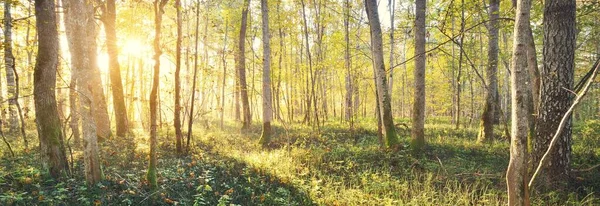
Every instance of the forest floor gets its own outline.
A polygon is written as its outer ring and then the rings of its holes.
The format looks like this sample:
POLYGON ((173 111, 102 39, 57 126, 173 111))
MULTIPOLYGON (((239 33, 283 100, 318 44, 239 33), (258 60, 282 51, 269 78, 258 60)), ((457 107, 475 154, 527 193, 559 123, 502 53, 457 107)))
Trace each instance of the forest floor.
MULTIPOLYGON (((320 134, 311 127, 297 124, 289 125, 275 124, 273 142, 266 150, 257 145, 261 130, 258 124, 243 134, 239 132, 237 123, 231 122, 221 129, 216 123, 195 127, 190 154, 184 157, 175 156, 174 132, 165 125, 159 139, 159 189, 152 191, 144 179, 147 165, 148 135, 141 130, 129 138, 107 140, 101 143, 105 181, 91 186, 84 184, 81 149, 76 147, 66 155, 74 160, 72 177, 58 182, 43 177, 39 169, 39 155, 37 150, 26 152, 21 148, 16 148, 16 157, 11 157, 4 145, 0 146, 0 205, 170 205, 174 204, 191 205, 271 205, 506 205, 505 169, 508 163, 508 141, 502 138, 483 144, 475 144, 476 128, 455 130, 449 122, 441 120, 430 120, 426 126, 426 136, 428 143, 425 153, 418 157, 410 155, 408 144, 409 132, 399 128, 403 148, 394 152, 380 149, 373 121, 357 121, 356 130, 350 133, 347 125, 336 121, 327 122, 320 130, 320 134)), ((600 205, 600 177, 597 169, 574 173, 577 181, 569 191, 542 194, 532 193, 533 205, 600 205)), ((600 121, 590 121, 576 126, 574 130, 573 169, 587 168, 600 163, 600 121)), ((29 128, 31 133, 35 134, 35 128, 29 128)), ((12 145, 20 144, 15 140, 12 145)))

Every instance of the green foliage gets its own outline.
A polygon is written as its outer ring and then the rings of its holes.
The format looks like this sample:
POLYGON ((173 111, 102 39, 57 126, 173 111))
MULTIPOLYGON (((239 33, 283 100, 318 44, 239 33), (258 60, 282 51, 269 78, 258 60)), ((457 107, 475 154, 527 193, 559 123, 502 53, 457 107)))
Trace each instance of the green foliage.
MULTIPOLYGON (((422 155, 415 157, 410 154, 408 135, 400 139, 400 148, 394 152, 380 149, 372 121, 359 121, 352 135, 358 137, 356 142, 344 124, 339 122, 327 122, 318 135, 309 126, 293 124, 284 127, 275 123, 272 127, 273 138, 268 151, 256 144, 261 132, 260 125, 254 125, 244 134, 226 132, 238 128, 238 124, 226 124, 224 130, 218 130, 195 128, 196 145, 189 156, 179 158, 171 141, 172 131, 163 130, 159 135, 159 187, 152 191, 145 180, 147 147, 143 135, 100 143, 106 161, 103 164, 106 179, 98 184, 89 186, 84 183, 82 157, 75 154, 74 176, 61 182, 46 180, 36 166, 29 163, 37 161, 35 153, 18 153, 17 158, 3 158, 0 162, 0 205, 19 205, 170 205, 174 204, 197 205, 431 205, 506 205, 506 196, 504 175, 508 159, 508 141, 499 138, 484 144, 476 144, 476 128, 455 129, 443 119, 427 121, 425 133, 429 145, 422 155)), ((600 181, 594 171, 576 173, 578 187, 567 193, 532 194, 532 203, 536 205, 565 205, 600 204, 596 195, 600 181)), ((574 134, 574 168, 587 168, 600 162, 597 149, 590 146, 597 136, 598 120, 576 126, 574 134)))

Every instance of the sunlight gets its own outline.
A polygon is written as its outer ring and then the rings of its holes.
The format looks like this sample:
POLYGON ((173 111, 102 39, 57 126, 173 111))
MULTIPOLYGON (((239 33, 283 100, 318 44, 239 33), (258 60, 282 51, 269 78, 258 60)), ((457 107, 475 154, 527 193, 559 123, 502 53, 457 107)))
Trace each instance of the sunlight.
POLYGON ((145 50, 144 45, 142 45, 140 41, 137 39, 126 39, 121 45, 121 53, 127 55, 132 55, 136 56, 141 54, 140 53, 145 50))

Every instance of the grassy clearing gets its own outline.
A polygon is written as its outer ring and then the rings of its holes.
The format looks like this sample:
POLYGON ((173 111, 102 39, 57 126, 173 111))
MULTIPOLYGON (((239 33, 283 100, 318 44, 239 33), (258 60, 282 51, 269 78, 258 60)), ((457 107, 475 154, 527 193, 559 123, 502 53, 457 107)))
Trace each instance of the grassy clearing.
MULTIPOLYGON (((359 120, 356 130, 351 135, 346 125, 333 121, 327 123, 318 135, 309 126, 275 124, 273 143, 265 150, 257 143, 260 135, 260 126, 256 125, 243 134, 239 133, 238 125, 231 121, 224 129, 199 127, 195 129, 192 154, 184 158, 174 156, 174 133, 165 127, 161 135, 159 153, 159 190, 151 192, 143 178, 146 170, 147 136, 142 131, 128 139, 110 140, 102 144, 104 170, 107 180, 97 185, 86 186, 83 180, 81 153, 75 152, 73 156, 75 161, 73 178, 61 182, 45 181, 38 169, 36 152, 24 153, 18 150, 19 158, 8 158, 6 152, 0 163, 0 203, 19 205, 40 204, 44 205, 77 204, 89 205, 98 204, 125 205, 168 205, 172 204, 199 205, 370 205, 506 205, 506 198, 504 174, 508 160, 508 142, 502 139, 484 144, 476 144, 476 131, 472 129, 455 130, 443 120, 427 122, 426 129, 428 145, 425 153, 417 158, 411 156, 408 149, 408 133, 400 131, 403 147, 398 152, 393 152, 380 149, 372 122, 359 120)), ((575 173, 577 184, 567 193, 533 194, 533 205, 595 205, 600 204, 596 194, 600 191, 600 178, 592 171, 575 173)), ((587 168, 600 162, 596 128, 599 122, 589 122, 576 126, 573 157, 574 168, 587 168)))

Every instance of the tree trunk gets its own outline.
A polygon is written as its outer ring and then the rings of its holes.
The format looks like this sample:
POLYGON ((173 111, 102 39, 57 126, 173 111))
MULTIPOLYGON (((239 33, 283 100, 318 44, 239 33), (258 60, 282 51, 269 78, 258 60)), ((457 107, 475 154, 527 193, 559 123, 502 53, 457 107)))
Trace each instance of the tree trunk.
POLYGON ((176 0, 175 5, 177 16, 177 29, 176 52, 176 57, 175 80, 175 90, 174 99, 175 103, 174 114, 174 126, 176 137, 176 151, 179 155, 183 154, 182 141, 183 136, 181 126, 181 106, 180 101, 181 97, 181 82, 180 78, 181 62, 181 51, 183 34, 182 25, 182 14, 181 7, 182 9, 181 0, 176 0))
POLYGON ((192 81, 192 87, 191 91, 192 95, 191 94, 190 110, 188 114, 188 127, 186 147, 186 151, 190 152, 189 151, 190 140, 192 135, 192 130, 194 115, 194 110, 196 95, 197 74, 198 72, 198 42, 199 20, 200 1, 198 0, 196 2, 196 15, 195 38, 194 61, 194 69, 192 81))
POLYGON ((240 95, 242 106, 242 113, 243 117, 242 120, 243 124, 242 129, 243 130, 249 129, 252 119, 250 111, 250 107, 248 97, 248 92, 246 80, 245 58, 245 47, 246 33, 248 17, 248 11, 250 0, 244 0, 244 5, 242 10, 242 14, 240 31, 238 39, 238 48, 236 51, 236 68, 239 84, 240 95))
POLYGON ((103 91, 101 78, 99 70, 97 66, 93 66, 96 68, 92 71, 94 74, 90 80, 94 86, 91 89, 93 97, 93 104, 97 106, 94 107, 94 111, 93 115, 97 130, 98 139, 101 141, 110 137, 111 135, 110 121, 108 112, 106 99, 103 91))
POLYGON ((512 110, 511 108, 512 117, 510 159, 506 176, 509 205, 529 205, 528 171, 528 153, 527 149, 528 127, 529 127, 528 120, 530 114, 527 95, 529 89, 527 83, 529 79, 527 71, 526 28, 530 21, 530 12, 531 4, 530 0, 518 0, 514 30, 514 40, 512 56, 511 92, 512 110))
POLYGON ((219 109, 220 111, 220 129, 223 129, 224 119, 225 107, 224 109, 225 101, 225 93, 226 81, 227 71, 226 56, 228 33, 228 22, 226 19, 225 26, 224 40, 223 43, 222 55, 221 57, 223 70, 222 74, 221 91, 221 98, 220 96, 221 101, 219 109))
POLYGON ((465 34, 464 33, 466 20, 465 17, 465 11, 464 0, 461 0, 461 24, 460 26, 459 55, 458 69, 456 79, 456 90, 455 97, 456 101, 455 110, 456 114, 455 115, 455 129, 459 129, 460 127, 461 113, 462 113, 461 108, 461 103, 462 81, 462 68, 463 64, 462 63, 465 52, 463 47, 465 34))
MULTIPOLYGON (((574 96, 571 92, 574 76, 574 58, 576 38, 576 26, 575 13, 576 5, 575 0, 549 0, 545 2, 543 25, 544 25, 544 47, 543 52, 544 60, 544 64, 541 70, 542 84, 540 92, 539 113, 536 126, 536 137, 534 145, 534 162, 538 162, 547 149, 555 131, 558 127, 560 120, 570 106, 574 96)), ((551 154, 549 161, 552 163, 543 169, 540 177, 543 186, 547 189, 558 190, 565 189, 565 185, 570 181, 569 177, 571 149, 571 119, 565 126, 564 130, 551 154)))
POLYGON ((69 167, 65 151, 62 131, 56 101, 55 91, 56 83, 56 74, 58 61, 59 45, 56 21, 55 5, 53 0, 36 0, 35 3, 36 28, 39 33, 45 35, 37 35, 38 48, 34 73, 34 96, 35 112, 37 123, 38 136, 40 140, 42 163, 43 169, 49 172, 50 176, 54 178, 60 178, 70 175, 69 167))
POLYGON ((393 91, 394 75, 394 52, 395 44, 394 33, 395 29, 394 25, 395 7, 395 0, 389 0, 388 5, 389 9, 390 21, 390 35, 389 33, 390 41, 390 45, 389 64, 390 68, 389 73, 389 82, 388 91, 389 89, 390 102, 392 102, 393 91))
POLYGON ((498 21, 499 15, 499 0, 490 0, 489 8, 490 22, 488 26, 489 35, 488 42, 488 63, 486 73, 487 80, 486 97, 483 114, 481 119, 480 132, 478 136, 478 142, 482 142, 494 139, 494 131, 493 133, 495 116, 498 103, 497 90, 498 87, 497 74, 499 50, 498 43, 498 35, 499 25, 498 21))
POLYGON ((351 5, 349 0, 345 0, 344 17, 344 31, 345 47, 344 56, 346 73, 345 82, 346 95, 345 96, 345 120, 350 122, 351 130, 353 126, 352 124, 353 110, 353 96, 352 98, 353 90, 351 68, 351 60, 349 31, 350 11, 351 5))
POLYGON ((118 52, 116 29, 116 15, 115 0, 107 0, 105 5, 102 8, 102 14, 101 19, 104 25, 104 29, 106 37, 106 43, 109 59, 109 67, 111 87, 112 88, 113 102, 116 124, 116 132, 117 136, 122 137, 126 136, 129 130, 126 105, 125 106, 124 92, 121 75, 120 66, 118 59, 118 52))
POLYGON ((157 122, 157 104, 159 84, 160 70, 160 57, 162 53, 161 48, 160 42, 161 34, 162 16, 164 13, 164 8, 168 1, 169 0, 154 0, 155 24, 155 37, 153 46, 154 48, 154 53, 153 58, 155 62, 154 67, 154 71, 152 83, 152 87, 150 95, 150 157, 148 170, 146 178, 150 185, 153 190, 157 189, 158 185, 157 180, 157 153, 157 122))
MULTIPOLYGON (((10 130, 8 131, 11 133, 17 132, 19 127, 16 104, 17 105, 16 87, 15 80, 15 58, 12 51, 12 30, 11 1, 8 0, 4 2, 4 53, 5 67, 7 87, 8 99, 8 109, 9 117, 8 121, 10 130)), ((27 141, 25 138, 25 144, 27 141)))
POLYGON ((365 0, 365 4, 368 17, 371 34, 371 48, 376 79, 376 84, 378 96, 377 98, 379 103, 379 112, 381 116, 383 135, 385 139, 385 143, 388 148, 394 148, 400 143, 396 135, 395 127, 393 123, 393 119, 391 111, 391 104, 388 90, 387 77, 384 64, 382 40, 382 33, 377 8, 377 4, 376 0, 365 0))
POLYGON ((93 115, 98 105, 94 104, 95 100, 94 89, 101 86, 93 83, 94 75, 98 75, 97 70, 97 51, 96 40, 97 30, 94 17, 94 8, 90 1, 74 0, 64 0, 65 16, 65 26, 71 55, 72 69, 76 75, 74 75, 79 86, 77 91, 80 102, 80 108, 77 110, 81 116, 84 153, 85 172, 86 182, 90 185, 97 184, 103 177, 100 162, 99 152, 97 143, 98 139, 96 123, 93 115), (84 44, 81 42, 88 42, 84 44))
POLYGON ((263 125, 262 129, 262 133, 259 142, 262 146, 266 146, 269 144, 271 136, 271 132, 272 106, 271 84, 270 73, 271 54, 270 43, 269 19, 268 14, 268 7, 267 0, 261 0, 262 27, 263 56, 262 92, 263 125))
POLYGON ((425 52, 426 36, 425 24, 426 12, 426 0, 416 0, 416 8, 415 12, 416 16, 415 21, 415 55, 418 55, 415 59, 414 80, 415 87, 414 92, 414 98, 412 115, 411 142, 411 146, 413 150, 413 154, 419 154, 424 146, 425 145, 424 132, 425 108, 425 78, 426 56, 425 52))
POLYGON ((305 4, 304 0, 301 0, 302 7, 303 25, 304 29, 305 47, 307 54, 308 58, 310 82, 311 83, 310 88, 310 94, 308 99, 307 116, 308 121, 310 124, 310 114, 309 114, 311 106, 312 101, 312 105, 314 114, 314 122, 313 126, 315 126, 319 131, 319 119, 317 101, 316 96, 315 83, 316 79, 315 74, 313 71, 312 55, 310 51, 310 45, 309 41, 308 28, 307 23, 308 25, 305 8, 305 4))

